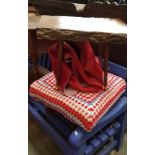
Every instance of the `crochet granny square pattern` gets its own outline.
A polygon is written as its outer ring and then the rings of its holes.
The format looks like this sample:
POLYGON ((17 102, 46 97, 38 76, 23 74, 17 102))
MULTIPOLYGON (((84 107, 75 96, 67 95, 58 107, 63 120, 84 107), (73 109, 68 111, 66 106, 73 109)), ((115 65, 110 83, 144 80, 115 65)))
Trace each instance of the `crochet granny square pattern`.
POLYGON ((100 119, 100 118, 104 116, 107 111, 112 107, 124 92, 126 88, 126 83, 124 79, 113 74, 109 73, 108 74, 108 89, 105 91, 100 91, 97 93, 91 93, 77 92, 72 96, 65 96, 62 92, 57 90, 56 87, 56 79, 53 72, 48 73, 48 74, 31 84, 29 91, 31 97, 35 98, 43 103, 52 109, 60 113, 66 118, 72 122, 80 126, 85 130, 87 131, 91 131, 95 126, 100 119))

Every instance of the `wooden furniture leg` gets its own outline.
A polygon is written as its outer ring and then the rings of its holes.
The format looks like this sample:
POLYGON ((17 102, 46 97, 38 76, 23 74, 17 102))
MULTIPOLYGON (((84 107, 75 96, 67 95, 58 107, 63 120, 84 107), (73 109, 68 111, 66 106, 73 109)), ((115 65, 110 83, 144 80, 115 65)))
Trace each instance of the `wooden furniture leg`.
POLYGON ((105 45, 104 54, 104 90, 108 89, 107 88, 107 82, 108 78, 107 80, 108 72, 108 60, 109 56, 108 45, 105 45))
POLYGON ((28 44, 29 48, 28 48, 30 56, 31 56, 32 61, 33 65, 34 77, 36 80, 38 77, 38 68, 37 57, 38 59, 37 50, 37 41, 36 43, 37 38, 36 34, 36 30, 29 30, 28 33, 28 44))
POLYGON ((102 64, 103 52, 103 44, 100 43, 98 47, 98 54, 100 66, 102 69, 102 64))
POLYGON ((108 57, 109 59, 108 45, 105 45, 105 46, 101 43, 100 42, 99 47, 98 53, 99 51, 98 55, 99 53, 99 57, 101 68, 102 66, 102 53, 103 53, 104 63, 104 81, 103 86, 104 84, 104 90, 108 89, 107 88, 107 82, 108 68, 108 57), (104 54, 103 52, 104 51, 104 54))
POLYGON ((58 42, 58 65, 57 78, 57 86, 59 87, 61 76, 62 60, 63 54, 63 42, 64 41, 60 40, 58 42))

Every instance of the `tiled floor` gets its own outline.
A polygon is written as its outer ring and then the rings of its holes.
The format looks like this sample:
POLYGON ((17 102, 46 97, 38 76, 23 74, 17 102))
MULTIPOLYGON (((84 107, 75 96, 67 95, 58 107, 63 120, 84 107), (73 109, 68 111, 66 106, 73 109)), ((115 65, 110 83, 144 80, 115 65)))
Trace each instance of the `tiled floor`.
MULTIPOLYGON (((28 127, 29 135, 29 141, 28 145, 29 149, 28 151, 29 155, 62 155, 62 154, 57 146, 53 143, 51 139, 38 125, 33 119, 29 113, 29 129, 28 127)), ((118 152, 112 152, 111 155, 127 155, 127 143, 126 136, 125 136, 123 145, 120 151, 118 152)))

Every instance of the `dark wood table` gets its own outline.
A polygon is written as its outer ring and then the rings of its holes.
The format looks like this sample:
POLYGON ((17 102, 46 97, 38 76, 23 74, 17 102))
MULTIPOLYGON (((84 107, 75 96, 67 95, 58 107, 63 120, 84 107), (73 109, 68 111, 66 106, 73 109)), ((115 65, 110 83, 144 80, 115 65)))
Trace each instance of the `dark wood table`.
MULTIPOLYGON (((127 26, 124 22, 119 19, 99 18, 86 18, 78 17, 56 16, 47 16, 43 15, 41 16, 37 16, 34 14, 29 14, 29 21, 28 25, 29 35, 29 50, 31 54, 33 60, 36 76, 37 74, 37 56, 38 46, 41 46, 41 44, 38 44, 37 40, 44 40, 49 41, 54 40, 58 40, 59 44, 58 57, 59 63, 58 67, 57 80, 57 84, 59 87, 59 83, 61 74, 61 66, 63 42, 66 40, 73 41, 82 41, 86 40, 93 41, 99 43, 99 51, 100 53, 104 51, 104 87, 106 90, 107 84, 108 62, 108 47, 109 43, 119 43, 126 42, 127 40, 127 26)), ((44 45, 43 43, 42 48, 44 45)))

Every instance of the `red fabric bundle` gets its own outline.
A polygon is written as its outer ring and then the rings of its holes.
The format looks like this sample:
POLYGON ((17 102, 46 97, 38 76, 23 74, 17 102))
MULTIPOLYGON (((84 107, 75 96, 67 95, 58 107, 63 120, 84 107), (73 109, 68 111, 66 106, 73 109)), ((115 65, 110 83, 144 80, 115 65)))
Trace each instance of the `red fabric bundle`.
MULTIPOLYGON (((65 91, 63 90, 68 86, 74 89, 75 90, 85 92, 97 92, 103 89, 103 72, 101 68, 98 60, 95 56, 92 48, 89 42, 78 42, 74 43, 74 46, 79 51, 75 51, 75 49, 70 43, 64 42, 63 49, 63 57, 61 70, 60 87, 61 91, 65 91)), ((58 43, 54 43, 49 49, 49 54, 51 59, 52 65, 52 69, 56 77, 57 73, 58 67, 58 43)))

